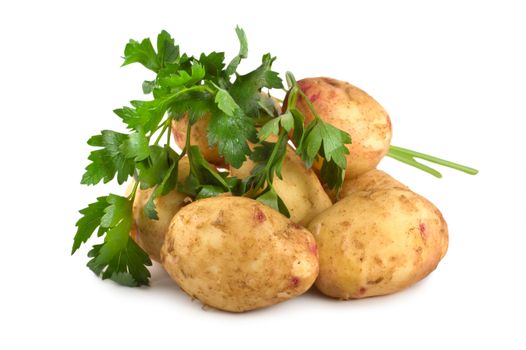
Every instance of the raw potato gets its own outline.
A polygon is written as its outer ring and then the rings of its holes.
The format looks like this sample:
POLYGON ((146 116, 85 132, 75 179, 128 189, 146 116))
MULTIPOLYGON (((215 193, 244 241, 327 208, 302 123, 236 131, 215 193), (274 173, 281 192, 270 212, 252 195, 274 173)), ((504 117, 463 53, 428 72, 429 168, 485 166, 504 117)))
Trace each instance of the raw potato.
POLYGON ((409 190, 409 188, 383 171, 377 169, 373 169, 364 174, 363 174, 356 178, 346 179, 343 184, 340 194, 340 200, 357 192, 364 191, 368 191, 368 192, 388 189, 393 188, 397 188, 409 190))
MULTIPOLYGON (((282 169, 282 179, 275 177, 273 183, 275 190, 282 199, 287 207, 291 216, 290 219, 294 222, 305 226, 317 215, 332 205, 331 200, 323 188, 318 178, 312 169, 306 169, 303 162, 299 156, 294 151, 290 146, 287 150, 282 169)), ((249 176, 254 164, 251 160, 247 160, 240 169, 230 168, 231 175, 243 178, 249 176)))
MULTIPOLYGON (((205 159, 209 162, 220 167, 224 167, 225 165, 224 159, 219 155, 217 146, 210 148, 208 143, 207 132, 209 120, 209 116, 205 115, 198 120, 192 127, 190 139, 190 144, 198 146, 205 159)), ((184 149, 187 131, 188 119, 186 116, 178 120, 174 120, 172 123, 172 130, 176 143, 182 149, 184 149)))
POLYGON ((439 210, 431 203, 419 195, 404 189, 393 188, 374 192, 357 192, 343 199, 315 218, 309 225, 309 229, 314 235, 318 244, 320 273, 315 285, 321 292, 331 297, 345 299, 362 298, 393 293, 414 284, 432 272, 446 252, 448 244, 448 233, 447 226, 439 210))
POLYGON ((301 294, 310 288, 318 274, 317 250, 315 240, 309 231, 291 221, 276 211, 254 200, 242 197, 216 197, 196 201, 182 208, 173 218, 161 252, 162 263, 168 273, 185 292, 205 304, 225 311, 242 312, 272 305, 301 294))
MULTIPOLYGON (((133 206, 133 215, 135 222, 135 231, 132 236, 139 246, 154 260, 160 262, 160 251, 170 222, 173 217, 185 204, 185 199, 189 196, 174 190, 163 196, 155 199, 154 201, 158 215, 158 220, 149 219, 145 214, 143 210, 154 188, 142 190, 138 187, 133 206)), ((184 181, 189 173, 189 165, 188 158, 184 157, 179 161, 178 178, 179 181, 184 181)), ((133 183, 129 186, 133 187, 133 183)))
MULTIPOLYGON (((388 151, 392 134, 390 118, 382 106, 365 92, 349 83, 329 78, 320 77, 303 79, 297 82, 301 89, 308 96, 317 112, 323 120, 349 133, 352 139, 352 144, 347 146, 350 152, 347 159, 346 177, 355 177, 375 168, 388 151)), ((311 122, 313 116, 304 100, 299 97, 297 106, 306 116, 305 123, 311 122)), ((314 165, 320 168, 322 164, 318 163, 314 165)))

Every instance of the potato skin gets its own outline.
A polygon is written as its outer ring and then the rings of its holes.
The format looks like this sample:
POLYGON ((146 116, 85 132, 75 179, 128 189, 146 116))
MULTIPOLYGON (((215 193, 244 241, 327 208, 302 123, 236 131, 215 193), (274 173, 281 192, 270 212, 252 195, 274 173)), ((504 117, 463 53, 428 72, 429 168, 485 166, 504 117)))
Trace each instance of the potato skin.
POLYGON ((314 283, 318 273, 318 265, 316 244, 313 236, 308 230, 292 222, 276 211, 254 200, 242 197, 215 197, 196 201, 184 207, 173 218, 161 252, 161 260, 167 272, 186 293, 205 304, 225 311, 240 312, 251 310, 275 304, 303 293, 314 283))
POLYGON ((409 190, 409 188, 383 171, 377 169, 373 169, 355 178, 350 178, 345 180, 340 192, 340 200, 357 192, 364 191, 371 192, 373 191, 384 190, 392 188, 397 188, 409 190))
MULTIPOLYGON (((347 162, 346 177, 355 177, 375 168, 388 151, 392 134, 391 121, 385 109, 375 100, 364 91, 346 82, 324 77, 300 79, 298 83, 303 92, 307 95, 320 117, 325 121, 349 133, 352 138, 352 144, 347 146, 350 152, 347 156, 347 162)), ((305 101, 299 97, 297 105, 298 109, 306 116, 305 122, 309 123, 314 118, 305 101)))
MULTIPOLYGON (((300 157, 296 155, 293 149, 288 147, 283 163, 282 172, 283 179, 280 179, 276 176, 273 181, 274 188, 289 210, 291 220, 296 223, 306 226, 314 217, 332 205, 332 201, 324 190, 318 178, 312 169, 305 168, 304 164, 300 157)), ((255 163, 247 159, 239 169, 230 168, 231 175, 243 178, 248 177, 255 163)))
MULTIPOLYGON (((142 190, 138 187, 133 205, 133 215, 135 222, 135 229, 132 236, 139 246, 154 260, 160 262, 160 251, 171 220, 177 211, 185 205, 185 200, 189 195, 174 190, 161 197, 155 199, 154 201, 158 215, 159 220, 153 220, 147 217, 143 210, 154 188, 142 190)), ((189 165, 188 158, 184 157, 179 161, 178 177, 179 181, 184 181, 189 173, 189 165)))
MULTIPOLYGON (((206 160, 211 163, 219 167, 224 167, 225 163, 224 158, 219 155, 217 145, 211 148, 208 143, 207 133, 209 120, 209 114, 202 116, 192 127, 190 139, 190 143, 197 146, 206 160)), ((184 149, 187 131, 188 121, 188 116, 184 116, 179 120, 174 120, 172 123, 172 130, 176 144, 182 149, 184 149)))
POLYGON ((343 299, 361 298, 394 293, 415 283, 433 271, 447 251, 448 241, 447 225, 440 212, 434 205, 421 196, 408 190, 394 188, 373 192, 357 192, 343 199, 318 216, 309 224, 309 228, 314 235, 318 244, 320 271, 316 286, 321 292, 331 297, 343 299))

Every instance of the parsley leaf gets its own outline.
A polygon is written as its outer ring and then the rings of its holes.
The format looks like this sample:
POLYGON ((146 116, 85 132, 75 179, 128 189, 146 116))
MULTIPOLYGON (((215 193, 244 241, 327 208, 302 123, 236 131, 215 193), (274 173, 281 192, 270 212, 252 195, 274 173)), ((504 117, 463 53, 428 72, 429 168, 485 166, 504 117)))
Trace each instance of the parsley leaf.
POLYGON ((148 101, 131 101, 131 104, 135 107, 139 122, 139 123, 134 129, 138 130, 142 130, 145 132, 149 132, 155 130, 157 126, 158 126, 164 115, 171 97, 172 96, 165 96, 165 97, 148 101))
POLYGON ((156 151, 154 152, 155 156, 150 158, 149 163, 150 168, 147 168, 146 174, 139 175, 139 179, 141 182, 141 186, 155 187, 150 196, 144 208, 144 212, 147 217, 154 220, 159 220, 154 201, 157 198, 167 194, 176 187, 178 176, 178 162, 181 158, 170 147, 166 146, 162 150, 159 150, 159 146, 152 146, 156 151), (147 179, 145 183, 145 178, 147 179))
POLYGON ((125 107, 117 109, 113 111, 117 116, 119 116, 129 129, 136 130, 141 129, 143 124, 145 123, 144 118, 141 117, 138 112, 135 108, 125 106, 125 107))
POLYGON ((153 220, 157 220, 159 219, 154 200, 166 194, 176 187, 177 182, 178 164, 177 162, 174 162, 168 170, 161 183, 155 187, 150 196, 144 207, 144 212, 147 217, 153 220))
POLYGON ((335 161, 331 160, 323 159, 322 167, 320 171, 320 176, 324 183, 328 184, 330 188, 334 189, 339 190, 343 184, 345 176, 345 168, 341 168, 335 161))
POLYGON ((243 111, 249 116, 255 118, 259 117, 261 113, 261 108, 258 104, 262 97, 259 93, 262 88, 283 88, 282 81, 277 73, 271 70, 272 64, 276 58, 269 55, 271 54, 265 54, 262 59, 262 65, 255 70, 245 75, 238 76, 234 83, 229 91, 231 95, 243 111))
POLYGON ((121 284, 133 286, 148 284, 149 273, 145 266, 151 265, 151 261, 129 236, 133 221, 132 214, 132 201, 127 198, 111 194, 107 196, 97 198, 97 201, 81 211, 82 217, 77 223, 78 230, 73 243, 72 254, 84 243, 89 239, 97 227, 99 227, 99 234, 104 233, 106 234, 104 243, 93 247, 88 256, 92 258, 87 265, 98 275, 102 275, 102 279, 109 278, 121 284))
POLYGON ((312 166, 313 161, 318 154, 322 156, 329 161, 333 160, 338 167, 345 169, 346 167, 346 155, 350 153, 344 144, 351 144, 351 137, 345 132, 317 118, 308 125, 305 131, 305 135, 302 143, 297 147, 297 152, 302 158, 308 167, 312 166))
POLYGON ((230 116, 222 111, 218 111, 211 116, 208 126, 208 141, 210 146, 218 145, 219 154, 225 158, 226 162, 238 169, 245 160, 247 155, 250 155, 251 151, 247 144, 247 140, 254 140, 256 133, 255 125, 253 119, 249 118, 238 108, 230 116))
POLYGON ((237 25, 235 30, 238 37, 240 43, 240 47, 238 55, 230 62, 226 70, 226 76, 231 76, 237 69, 242 59, 247 58, 248 54, 248 44, 245 32, 237 25))
POLYGON ((216 186, 223 188, 225 192, 229 191, 230 189, 228 182, 222 177, 215 167, 208 163, 204 158, 197 146, 189 146, 191 147, 187 150, 190 164, 190 177, 197 179, 199 184, 208 184, 216 186))
POLYGON ((104 215, 104 211, 109 204, 107 202, 107 196, 102 197, 98 197, 96 202, 90 204, 85 208, 79 211, 83 216, 78 220, 76 224, 77 228, 77 232, 75 236, 71 254, 74 254, 82 244, 86 242, 92 235, 95 230, 100 224, 101 219, 104 215))
POLYGON ((102 181, 105 183, 111 181, 117 173, 117 180, 119 184, 124 183, 128 177, 132 175, 135 167, 134 162, 126 157, 121 150, 122 145, 128 140, 128 135, 108 130, 103 130, 101 134, 91 137, 88 141, 89 145, 103 148, 92 152, 88 158, 91 162, 87 167, 81 181, 82 184, 94 185, 102 181))
POLYGON ((205 70, 203 66, 198 62, 193 62, 190 69, 190 74, 185 70, 180 70, 167 76, 160 78, 160 84, 165 87, 173 88, 185 86, 189 87, 190 86, 194 85, 203 79, 205 75, 205 70))
POLYGON ((178 120, 188 115, 190 119, 191 123, 195 123, 198 119, 202 117, 207 113, 216 110, 214 99, 214 97, 209 91, 189 91, 178 96, 169 107, 168 111, 178 120))
POLYGON ((157 145, 149 146, 149 157, 140 162, 136 165, 138 172, 138 180, 140 183, 141 189, 146 189, 162 183, 165 178, 165 176, 169 174, 168 169, 170 169, 173 163, 178 161, 176 153, 166 147, 162 147, 157 145))
POLYGON ((140 42, 134 40, 130 40, 128 44, 126 45, 124 53, 124 63, 121 65, 124 66, 133 63, 141 63, 147 68, 155 72, 156 72, 161 68, 158 61, 157 55, 151 43, 150 39, 147 38, 140 42))
POLYGON ((134 287, 133 286, 149 285, 150 273, 146 267, 153 265, 148 256, 132 239, 128 239, 124 248, 119 251, 107 264, 102 264, 96 261, 106 243, 93 246, 92 250, 88 253, 88 257, 92 258, 87 265, 97 276, 100 276, 104 279, 110 279, 121 285, 134 287))
POLYGON ((201 199, 213 197, 217 196, 226 192, 224 190, 222 187, 210 185, 204 185, 206 186, 202 186, 196 196, 196 200, 201 199))
POLYGON ((129 134, 127 139, 121 144, 120 148, 126 158, 133 158, 137 162, 146 159, 150 155, 150 151, 148 145, 149 141, 142 131, 129 134))
POLYGON ((224 84, 222 71, 224 67, 224 62, 225 56, 224 52, 212 52, 207 55, 202 53, 199 58, 199 63, 204 67, 206 74, 205 79, 213 81, 221 86, 225 85, 224 84))
POLYGON ((282 200, 272 187, 272 183, 275 175, 282 179, 281 170, 282 166, 287 150, 287 143, 288 139, 284 131, 280 131, 278 139, 275 143, 264 141, 257 145, 249 158, 256 163, 249 177, 244 180, 247 192, 261 202, 277 210, 287 217, 290 217, 290 213, 282 200))
POLYGON ((294 117, 290 111, 286 111, 285 113, 278 117, 274 118, 270 120, 265 124, 261 128, 258 133, 258 138, 261 140, 265 140, 272 134, 277 136, 279 133, 280 124, 287 132, 291 131, 294 126, 294 117))
POLYGON ((346 155, 350 153, 344 144, 351 144, 351 137, 345 132, 325 122, 316 117, 307 127, 301 141, 296 150, 304 162, 307 167, 311 167, 316 157, 321 155, 325 160, 324 164, 325 168, 320 174, 322 179, 330 188, 338 191, 342 184, 347 164, 346 155))
POLYGON ((93 264, 97 266, 104 266, 109 265, 113 258, 121 252, 126 247, 127 243, 130 238, 129 234, 132 226, 132 202, 127 198, 115 195, 109 195, 107 199, 109 206, 105 208, 103 217, 101 218, 100 225, 108 229, 106 232, 105 241, 94 260, 93 264))
POLYGON ((239 110, 239 106, 237 104, 231 96, 227 91, 218 87, 217 88, 217 92, 215 98, 215 102, 220 110, 229 116, 233 116, 236 110, 239 110))
POLYGON ((175 45, 174 40, 168 32, 163 29, 159 35, 158 34, 157 41, 157 52, 158 50, 157 58, 160 66, 163 67, 167 64, 171 64, 177 61, 179 57, 179 46, 175 45))
POLYGON ((154 80, 150 81, 146 80, 142 82, 142 89, 144 94, 149 94, 153 91, 156 86, 156 81, 154 80))
POLYGON ((124 53, 124 61, 122 65, 123 66, 133 63, 140 63, 149 69, 157 73, 162 68, 168 64, 176 62, 179 57, 179 47, 175 45, 174 40, 169 33, 164 30, 157 36, 157 54, 155 51, 149 38, 143 40, 139 43, 138 41, 132 40, 126 45, 124 53))

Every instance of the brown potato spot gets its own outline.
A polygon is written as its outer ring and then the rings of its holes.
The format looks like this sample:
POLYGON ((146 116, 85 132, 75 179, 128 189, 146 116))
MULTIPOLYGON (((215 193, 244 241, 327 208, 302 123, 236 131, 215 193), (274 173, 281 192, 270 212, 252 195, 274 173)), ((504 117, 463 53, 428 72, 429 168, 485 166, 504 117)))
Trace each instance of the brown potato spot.
POLYGON ((370 285, 375 285, 383 281, 384 278, 382 277, 380 277, 375 280, 371 280, 367 281, 367 284, 370 285))
MULTIPOLYGON (((382 266, 383 264, 383 263, 382 259, 377 256, 375 256, 374 259, 375 264, 378 264, 376 265, 382 266)), ((393 258, 395 257, 391 257, 392 260, 393 261, 396 259, 392 259, 393 258)))
POLYGON ((213 222, 212 220, 212 225, 215 226, 220 227, 224 226, 224 214, 223 210, 220 210, 215 220, 213 222))
POLYGON ((357 250, 358 249, 363 249, 365 247, 363 243, 360 241, 356 239, 355 240, 354 238, 353 243, 357 250))

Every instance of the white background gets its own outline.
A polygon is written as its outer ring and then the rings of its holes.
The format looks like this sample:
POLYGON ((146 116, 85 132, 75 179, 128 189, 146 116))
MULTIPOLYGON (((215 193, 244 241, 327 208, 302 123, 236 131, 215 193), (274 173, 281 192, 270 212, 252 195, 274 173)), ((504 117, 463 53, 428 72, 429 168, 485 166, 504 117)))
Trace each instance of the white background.
POLYGON ((526 113, 526 13, 518 1, 357 2, 214 1, 144 1, 106 2, 4 1, 0 4, 1 179, 2 189, 1 230, 0 349, 45 348, 114 349, 273 349, 298 348, 337 349, 419 349, 482 348, 525 349, 525 318, 526 176, 524 132, 526 113), (349 302, 333 301, 314 292, 263 310, 238 315, 204 309, 181 292, 158 266, 154 267, 151 288, 131 289, 98 280, 86 267, 85 249, 72 258, 69 253, 79 209, 103 193, 125 191, 114 184, 86 188, 79 185, 89 148, 84 141, 104 128, 123 130, 112 110, 142 97, 140 83, 152 75, 138 66, 119 68, 125 43, 131 38, 141 39, 167 28, 186 52, 227 51, 229 59, 237 52, 236 23, 247 31, 250 53, 242 69, 254 68, 267 50, 278 56, 275 68, 281 72, 292 70, 298 78, 323 75, 346 80, 370 92, 390 113, 394 129, 393 144, 408 147, 480 168, 480 174, 474 177, 443 168, 444 178, 439 180, 387 158, 379 166, 434 202, 442 211, 450 227, 450 250, 435 272, 426 280, 396 295, 349 302))

